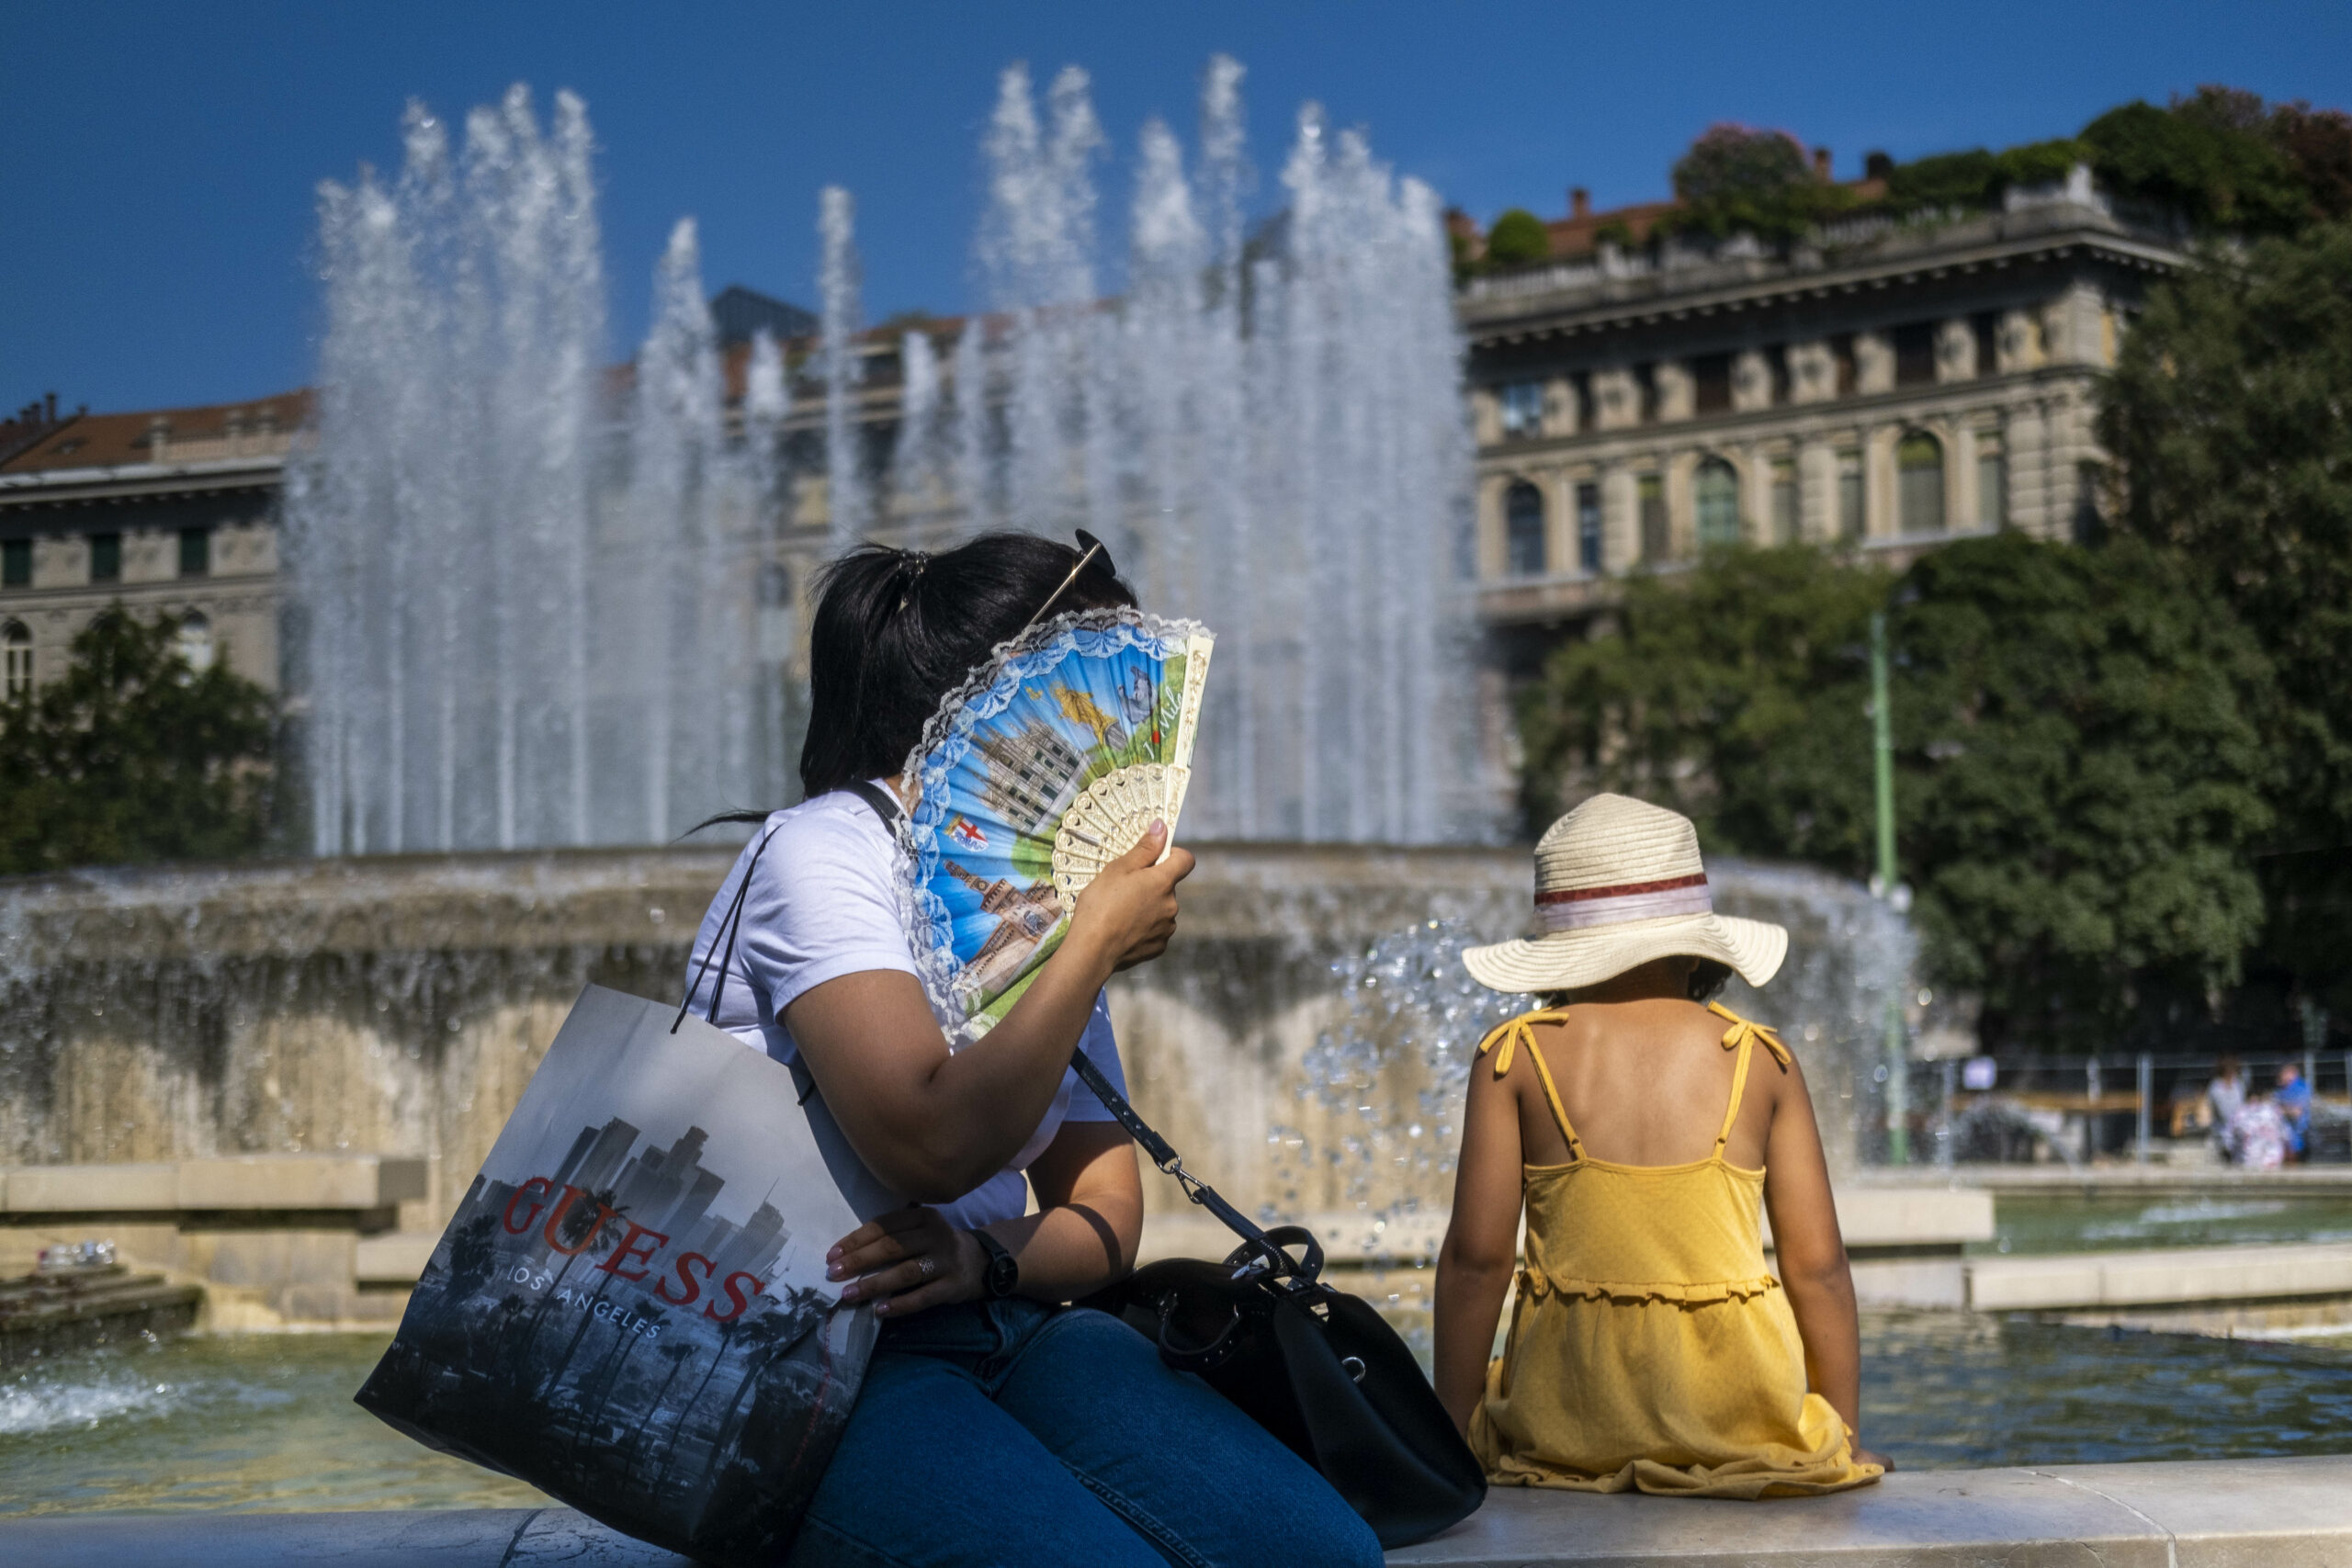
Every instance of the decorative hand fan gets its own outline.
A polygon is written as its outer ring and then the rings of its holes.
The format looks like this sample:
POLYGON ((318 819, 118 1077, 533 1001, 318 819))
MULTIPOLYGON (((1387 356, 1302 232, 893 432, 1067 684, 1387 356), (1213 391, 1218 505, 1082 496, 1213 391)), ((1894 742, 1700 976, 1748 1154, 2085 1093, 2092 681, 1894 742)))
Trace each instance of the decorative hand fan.
POLYGON ((944 702, 906 768, 917 798, 906 819, 910 851, 907 892, 916 959, 933 1004, 958 1046, 978 1038, 1001 1019, 1063 937, 1078 896, 1107 863, 1132 848, 1155 818, 1167 822, 1171 845, 1184 795, 1213 637, 1196 622, 1162 620, 1128 610, 1069 614, 1034 628, 1000 650, 973 678, 944 702))

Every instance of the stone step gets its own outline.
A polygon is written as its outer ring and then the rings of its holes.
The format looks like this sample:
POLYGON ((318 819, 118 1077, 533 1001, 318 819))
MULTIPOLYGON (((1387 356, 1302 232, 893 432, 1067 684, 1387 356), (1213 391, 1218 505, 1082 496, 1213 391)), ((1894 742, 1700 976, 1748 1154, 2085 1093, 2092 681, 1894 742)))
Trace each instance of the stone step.
MULTIPOLYGON (((1498 1489, 1478 1513, 1434 1540, 1388 1553, 1389 1563, 1471 1568, 2040 1568, 2046 1564, 2098 1563, 2102 1568, 2319 1568, 2352 1561, 2352 1457, 1903 1472, 1851 1493, 1760 1503, 1498 1489)), ((0 1521, 0 1561, 63 1568, 119 1568, 123 1562, 171 1563, 176 1568, 526 1568, 559 1562, 616 1568, 686 1568, 685 1560, 620 1535, 568 1509, 283 1514, 58 1515, 0 1521)))

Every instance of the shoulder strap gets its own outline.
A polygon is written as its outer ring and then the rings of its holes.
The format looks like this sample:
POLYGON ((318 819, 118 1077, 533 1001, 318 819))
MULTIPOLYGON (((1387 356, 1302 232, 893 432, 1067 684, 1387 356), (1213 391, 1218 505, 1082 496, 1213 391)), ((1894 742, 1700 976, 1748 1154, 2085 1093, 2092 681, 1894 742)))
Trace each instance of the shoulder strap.
POLYGON ((1489 1033, 1477 1048, 1480 1055, 1499 1043, 1493 1071, 1498 1078, 1507 1075, 1512 1064, 1516 1047, 1523 1043, 1536 1070, 1550 1109, 1567 1145, 1572 1159, 1582 1161, 1584 1155, 1580 1141, 1573 1128, 1532 1031, 1534 1023, 1564 1021, 1567 1014, 1566 1009, 1536 1010, 1515 1018, 1489 1033))
POLYGON ((1724 1050, 1736 1050, 1737 1057, 1728 1106, 1714 1143, 1713 1154, 1722 1156, 1741 1105, 1755 1043, 1761 1042, 1784 1069, 1791 1064, 1791 1055, 1771 1028, 1747 1021, 1718 1003, 1710 1002, 1707 1010, 1732 1023, 1720 1041, 1724 1050))
MULTIPOLYGON (((1296 1267, 1265 1231, 1235 1209, 1214 1190, 1184 1169, 1180 1155, 1144 1120, 1082 1049, 1074 1049, 1069 1066, 1149 1156, 1157 1168, 1178 1181, 1193 1202, 1199 1204, 1236 1234, 1277 1273, 1292 1273, 1296 1267)), ((903 813, 897 801, 871 782, 856 781, 844 787, 874 809, 886 825, 894 829, 903 813)))

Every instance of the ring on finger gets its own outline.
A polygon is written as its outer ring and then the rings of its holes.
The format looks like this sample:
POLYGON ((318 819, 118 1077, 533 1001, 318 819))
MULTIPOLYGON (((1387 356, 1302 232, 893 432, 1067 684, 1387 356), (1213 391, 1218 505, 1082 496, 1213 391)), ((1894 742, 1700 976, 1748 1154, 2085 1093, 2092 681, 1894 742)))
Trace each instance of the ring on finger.
POLYGON ((919 1276, 922 1280, 927 1281, 933 1278, 937 1272, 938 1266, 934 1258, 926 1255, 916 1260, 919 1276))

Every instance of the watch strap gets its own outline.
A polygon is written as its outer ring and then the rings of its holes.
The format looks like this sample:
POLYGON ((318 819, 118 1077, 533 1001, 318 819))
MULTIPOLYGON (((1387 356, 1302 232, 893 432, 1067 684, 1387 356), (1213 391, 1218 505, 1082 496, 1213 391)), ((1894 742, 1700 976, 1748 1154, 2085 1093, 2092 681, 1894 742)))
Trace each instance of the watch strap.
POLYGON ((982 1281, 984 1292, 992 1299, 1001 1299, 1011 1296, 1018 1287, 1018 1261, 1008 1249, 987 1231, 976 1229, 973 1234, 982 1249, 987 1261, 982 1281))

